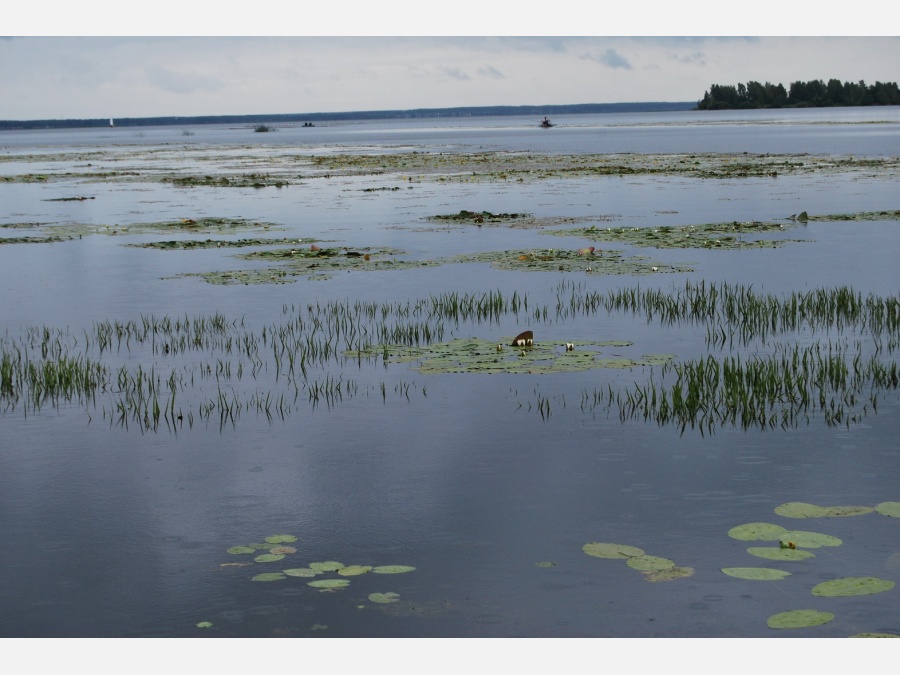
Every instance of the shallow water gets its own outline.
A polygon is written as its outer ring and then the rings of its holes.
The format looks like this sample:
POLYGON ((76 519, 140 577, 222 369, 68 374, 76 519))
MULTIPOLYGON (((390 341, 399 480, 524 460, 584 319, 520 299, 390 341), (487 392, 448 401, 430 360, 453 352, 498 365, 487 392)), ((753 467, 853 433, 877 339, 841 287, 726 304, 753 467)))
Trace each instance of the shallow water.
MULTIPOLYGON (((193 383, 177 396, 194 421, 149 430, 115 421, 109 391, 91 402, 4 406, 0 416, 0 562, 5 571, 0 626, 2 636, 360 636, 842 637, 864 632, 900 632, 897 591, 847 598, 818 598, 809 592, 820 581, 850 575, 900 580, 898 520, 880 515, 794 521, 773 512, 780 503, 863 506, 898 500, 900 396, 889 388, 858 423, 828 427, 818 415, 792 429, 718 426, 711 433, 638 419, 620 420, 617 410, 585 405, 583 392, 628 386, 660 375, 657 366, 537 374, 423 373, 408 364, 349 359, 311 368, 310 382, 333 376, 346 384, 340 399, 311 404, 303 381, 277 373, 270 353, 255 377, 246 358, 219 352, 154 353, 145 345, 127 344, 103 354, 109 363, 187 373, 193 383), (844 543, 804 562, 774 563, 751 557, 727 530, 752 521, 837 535, 844 543), (345 589, 321 593, 300 576, 269 583, 250 581, 254 574, 316 562, 414 566, 412 573, 354 575, 345 589), (692 576, 652 584, 623 561, 585 556, 586 542, 627 543, 695 570, 692 576), (288 395, 288 414, 268 416, 246 405, 236 417, 201 416, 202 403, 222 393, 288 395), (255 563, 226 549, 283 533, 298 536, 297 552, 276 563, 255 563), (768 629, 766 619, 777 612, 811 607, 836 614, 830 624, 792 631, 768 629), (784 581, 744 581, 720 572, 735 565, 790 569, 784 581), (246 368, 243 378, 204 376, 196 365, 221 359, 246 368), (367 598, 376 593, 399 592, 399 602, 381 605, 367 598)), ((0 339, 12 345, 31 327, 57 329, 80 346, 97 322, 224 315, 254 334, 303 314, 309 305, 363 301, 407 303, 449 292, 527 294, 531 306, 556 305, 558 295, 636 287, 674 291, 691 282, 743 284, 776 295, 845 285, 864 295, 897 297, 896 220, 809 222, 770 236, 803 240, 772 249, 719 250, 599 245, 667 265, 684 262, 695 271, 649 275, 506 271, 479 262, 372 272, 341 271, 322 281, 299 276, 288 284, 214 285, 188 273, 270 266, 235 258, 240 249, 165 251, 124 246, 163 239, 289 237, 354 248, 388 246, 421 260, 482 251, 572 249, 592 243, 536 228, 440 226, 427 218, 460 211, 527 212, 538 218, 585 218, 603 226, 652 227, 752 220, 785 222, 792 213, 838 214, 897 209, 895 177, 874 170, 718 179, 649 175, 557 178, 522 182, 406 182, 393 174, 308 179, 281 189, 179 187, 155 181, 0 183, 0 225, 23 223, 117 229, 51 244, 0 245, 0 339), (269 231, 223 235, 128 233, 121 227, 204 216, 244 218, 273 224, 269 231), (77 194, 95 197, 85 201, 44 201, 77 194)), ((886 157, 900 156, 900 115, 892 109, 563 117, 556 128, 541 131, 525 119, 417 120, 286 129, 267 135, 227 128, 84 130, 0 134, 1 153, 29 158, 0 164, 2 176, 67 170, 85 161, 35 159, 62 152, 122 152, 122 162, 148 172, 179 161, 129 153, 196 145, 189 162, 213 173, 256 155, 258 171, 280 153, 523 151, 533 153, 802 153, 886 157)), ((730 352, 707 347, 706 328, 607 311, 537 321, 526 310, 490 321, 446 321, 444 338, 477 337, 499 342, 532 327, 537 342, 628 341, 632 345, 601 347, 610 358, 670 353, 678 360, 730 352)), ((869 334, 831 328, 732 347, 744 355, 770 352, 775 345, 826 342, 872 347, 869 334)), ((30 233, 3 228, 3 238, 30 233)))

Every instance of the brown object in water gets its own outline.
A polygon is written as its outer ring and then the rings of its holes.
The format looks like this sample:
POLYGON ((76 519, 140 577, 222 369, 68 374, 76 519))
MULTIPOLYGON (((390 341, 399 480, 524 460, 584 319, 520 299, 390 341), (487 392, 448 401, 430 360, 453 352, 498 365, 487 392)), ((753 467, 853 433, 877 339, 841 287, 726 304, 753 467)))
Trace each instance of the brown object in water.
POLYGON ((511 346, 533 346, 533 332, 530 330, 521 333, 512 340, 511 346))

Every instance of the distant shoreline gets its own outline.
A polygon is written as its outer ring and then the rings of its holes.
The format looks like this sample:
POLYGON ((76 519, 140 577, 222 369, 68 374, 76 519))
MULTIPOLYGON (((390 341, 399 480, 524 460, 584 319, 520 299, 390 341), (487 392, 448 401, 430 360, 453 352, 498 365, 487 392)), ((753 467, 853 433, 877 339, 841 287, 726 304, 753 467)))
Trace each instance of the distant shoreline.
MULTIPOLYGON (((451 118, 531 115, 540 117, 553 115, 582 114, 686 111, 697 109, 696 101, 683 102, 652 102, 592 104, 499 106, 440 108, 426 108, 406 110, 397 110, 279 114, 186 116, 145 117, 141 118, 114 118, 115 127, 122 127, 215 124, 261 124, 374 120, 428 118, 451 118)), ((110 127, 110 118, 92 119, 0 120, 0 130, 52 129, 110 127)))

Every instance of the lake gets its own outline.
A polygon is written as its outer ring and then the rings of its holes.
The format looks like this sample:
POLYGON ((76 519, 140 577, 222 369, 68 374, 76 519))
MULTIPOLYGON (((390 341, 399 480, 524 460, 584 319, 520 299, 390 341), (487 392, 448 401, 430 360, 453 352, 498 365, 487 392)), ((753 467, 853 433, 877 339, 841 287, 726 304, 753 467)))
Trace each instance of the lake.
POLYGON ((202 126, 0 132, 0 559, 4 568, 0 636, 9 637, 823 637, 900 633, 900 487, 900 410, 896 358, 900 328, 898 253, 900 109, 864 108, 566 116, 542 130, 532 118, 421 119, 283 127, 261 134, 248 127, 202 126))

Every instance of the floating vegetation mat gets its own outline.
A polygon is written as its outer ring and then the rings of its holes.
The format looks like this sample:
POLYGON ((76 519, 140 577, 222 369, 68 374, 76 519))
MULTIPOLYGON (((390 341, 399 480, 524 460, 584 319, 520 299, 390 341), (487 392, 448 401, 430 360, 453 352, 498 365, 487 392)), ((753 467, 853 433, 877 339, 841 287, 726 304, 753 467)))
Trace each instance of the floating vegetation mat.
POLYGON ((875 172, 890 177, 897 173, 900 158, 864 158, 832 155, 724 153, 659 153, 567 154, 520 152, 475 152, 411 151, 384 152, 384 148, 371 148, 361 152, 332 152, 302 155, 290 147, 278 149, 264 146, 243 145, 230 147, 177 146, 153 149, 126 146, 86 153, 63 152, 38 155, 5 153, 0 162, 40 163, 49 167, 45 172, 0 176, 0 182, 43 183, 67 181, 92 182, 162 182, 182 187, 243 188, 287 187, 302 180, 340 176, 388 176, 406 184, 427 181, 454 182, 526 182, 551 179, 634 176, 674 176, 702 179, 731 179, 760 178, 776 180, 779 176, 815 173, 848 173, 875 172), (215 167, 205 172, 197 166, 215 167), (248 172, 247 167, 260 167, 248 172))
POLYGON ((734 221, 729 223, 718 223, 678 226, 616 227, 600 227, 594 226, 580 228, 545 230, 543 234, 558 236, 573 236, 593 241, 625 243, 633 246, 661 248, 693 248, 730 250, 764 248, 777 248, 788 242, 801 242, 806 240, 792 239, 761 238, 757 235, 775 232, 780 234, 791 226, 774 222, 740 222, 734 221))
POLYGON ((495 269, 511 271, 562 272, 579 272, 612 275, 645 275, 663 273, 682 273, 694 271, 693 265, 684 264, 663 263, 644 256, 624 256, 619 251, 604 251, 600 252, 595 249, 584 249, 570 250, 562 249, 530 250, 526 249, 475 253, 459 255, 447 261, 461 263, 489 263, 495 269))
POLYGON ((668 355, 641 356, 634 358, 618 356, 604 356, 604 351, 613 348, 619 351, 633 345, 627 341, 577 341, 565 343, 535 343, 521 347, 510 346, 510 336, 502 336, 500 343, 479 338, 457 338, 448 342, 431 344, 413 348, 402 345, 378 344, 364 350, 349 350, 344 354, 351 359, 370 359, 378 357, 388 363, 414 363, 417 370, 423 373, 521 373, 544 374, 558 372, 575 372, 601 368, 628 368, 665 364, 675 357, 668 355))
POLYGON ((326 280, 338 273, 369 271, 404 270, 433 266, 436 262, 396 259, 403 251, 391 248, 320 248, 315 245, 309 246, 303 245, 290 248, 266 250, 240 255, 241 259, 279 262, 277 267, 181 274, 177 277, 198 277, 212 284, 226 285, 237 284, 253 285, 274 283, 278 284, 291 283, 301 276, 313 280, 326 280))
POLYGON ((187 250, 221 248, 241 248, 275 246, 308 246, 317 241, 311 238, 243 238, 239 239, 206 239, 202 240, 192 239, 186 239, 126 244, 131 247, 156 249, 161 250, 187 250))
POLYGON ((878 171, 890 175, 896 172, 900 161, 896 158, 861 158, 828 156, 733 153, 702 153, 570 155, 514 152, 489 152, 460 154, 440 152, 414 152, 391 154, 335 154, 314 156, 311 160, 317 169, 327 175, 356 175, 397 173, 414 180, 431 180, 465 182, 480 181, 513 181, 522 182, 547 179, 648 175, 668 175, 695 178, 742 178, 757 177, 776 178, 780 175, 802 174, 818 172, 845 172, 878 171))
MULTIPOLYGON (((138 223, 126 225, 108 225, 59 223, 26 224, 31 228, 39 228, 39 234, 25 237, 0 237, 0 244, 23 243, 50 243, 71 240, 91 235, 106 235, 110 236, 142 234, 179 233, 226 235, 247 231, 264 231, 280 228, 277 224, 238 218, 199 217, 149 223, 138 223)), ((180 248, 172 242, 163 242, 155 246, 143 244, 129 244, 159 248, 180 248)), ((229 242, 223 241, 214 243, 223 246, 228 246, 229 242)), ((182 248, 190 248, 187 243, 182 248)))

